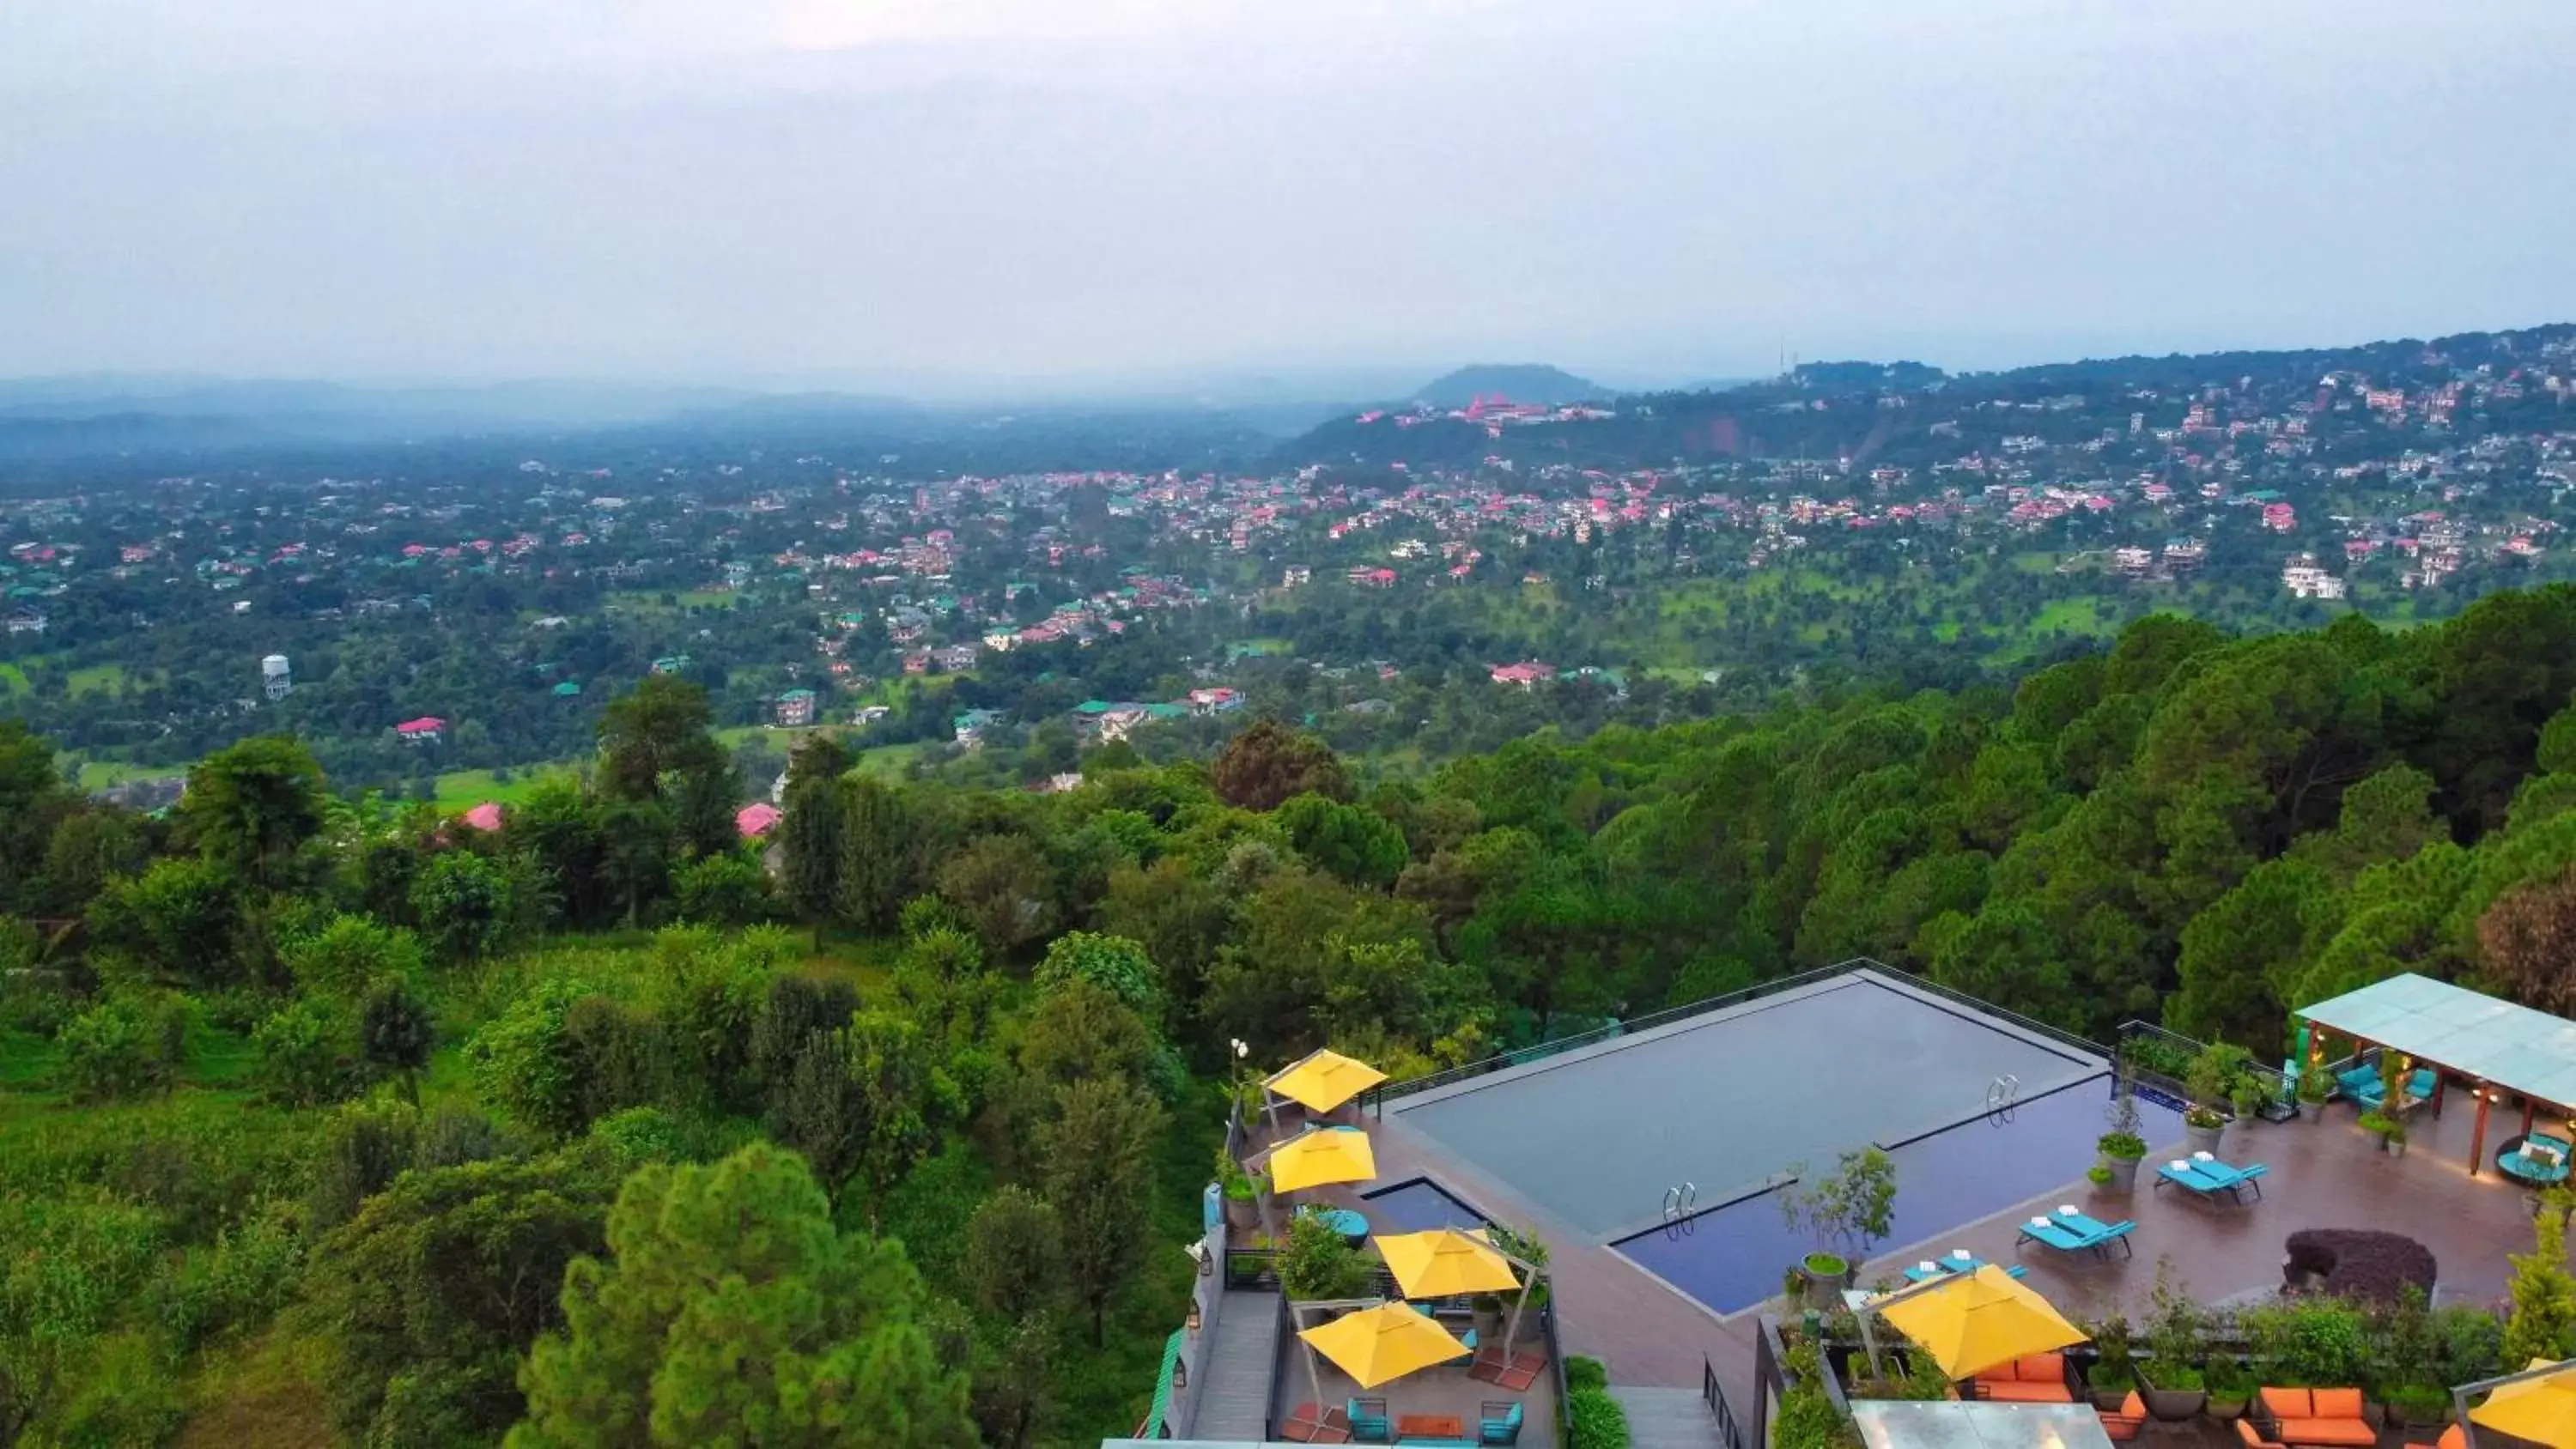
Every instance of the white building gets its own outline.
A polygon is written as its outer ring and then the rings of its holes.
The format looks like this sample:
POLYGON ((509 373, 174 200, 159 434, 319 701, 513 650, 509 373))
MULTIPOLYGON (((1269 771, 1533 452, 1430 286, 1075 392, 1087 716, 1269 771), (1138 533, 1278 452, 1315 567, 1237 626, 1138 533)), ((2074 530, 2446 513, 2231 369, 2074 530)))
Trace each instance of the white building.
POLYGON ((292 692, 290 661, 283 654, 271 654, 261 660, 261 672, 264 694, 271 701, 283 700, 292 692))
POLYGON ((2281 574, 2283 585, 2298 599, 2339 600, 2345 596, 2347 584, 2343 578, 2330 574, 2318 566, 2314 555, 2302 553, 2291 557, 2281 574))

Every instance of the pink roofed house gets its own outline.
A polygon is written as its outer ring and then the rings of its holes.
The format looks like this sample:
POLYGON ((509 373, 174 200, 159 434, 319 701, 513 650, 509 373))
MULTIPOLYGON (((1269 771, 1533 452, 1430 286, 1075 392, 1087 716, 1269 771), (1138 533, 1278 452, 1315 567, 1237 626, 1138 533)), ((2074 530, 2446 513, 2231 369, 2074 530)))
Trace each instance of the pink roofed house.
POLYGON ((442 737, 446 722, 440 717, 425 716, 396 724, 395 729, 398 736, 410 743, 434 743, 442 737))
POLYGON ((767 802, 757 802, 739 809, 736 816, 738 834, 745 839, 759 839, 774 829, 783 817, 783 811, 767 802))
POLYGON ((467 811, 460 817, 464 825, 475 830, 487 832, 500 830, 503 823, 502 806, 497 802, 487 801, 478 804, 467 811))

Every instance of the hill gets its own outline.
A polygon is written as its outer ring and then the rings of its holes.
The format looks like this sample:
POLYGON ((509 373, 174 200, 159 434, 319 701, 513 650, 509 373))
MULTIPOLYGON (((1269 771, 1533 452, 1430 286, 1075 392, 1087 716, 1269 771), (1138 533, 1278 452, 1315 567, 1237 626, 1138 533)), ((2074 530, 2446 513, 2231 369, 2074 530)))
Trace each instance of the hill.
POLYGON ((1477 364, 1456 369, 1417 390, 1412 400, 1442 407, 1466 406, 1479 397, 1501 396, 1517 402, 1552 404, 1607 398, 1613 390, 1549 365, 1539 364, 1477 364))

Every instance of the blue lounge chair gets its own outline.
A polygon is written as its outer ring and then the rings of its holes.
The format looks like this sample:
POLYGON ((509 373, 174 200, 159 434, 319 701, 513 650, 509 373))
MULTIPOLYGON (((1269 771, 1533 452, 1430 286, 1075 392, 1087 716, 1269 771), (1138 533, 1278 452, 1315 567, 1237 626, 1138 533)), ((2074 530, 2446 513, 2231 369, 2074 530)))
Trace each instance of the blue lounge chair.
POLYGON ((1393 1438, 1393 1422, 1388 1413, 1386 1399, 1353 1397, 1346 1401, 1345 1412, 1349 1420, 1351 1437, 1354 1442, 1389 1443, 1393 1438))
POLYGON ((2571 1161, 2576 1161, 2576 1154, 2564 1140, 2545 1133, 2532 1133, 2512 1151, 2500 1155, 2497 1166, 2508 1175, 2527 1184, 2546 1186, 2566 1182, 2570 1175, 2571 1161))
POLYGON ((2159 1189, 2169 1183, 2180 1185, 2199 1197, 2212 1198, 2223 1191, 2233 1200, 2241 1202, 2245 1191, 2250 1188, 2259 1200, 2262 1194, 2259 1181, 2269 1170, 2265 1164, 2255 1163, 2241 1169, 2213 1160, 2184 1159, 2160 1164, 2155 1185, 2159 1189))
MULTIPOLYGON (((1971 1257, 1964 1260, 1954 1255, 1946 1255, 1934 1260, 1928 1270, 1920 1263, 1904 1268, 1904 1276, 1911 1282, 1920 1283, 1952 1273, 1967 1273, 1985 1265, 1984 1261, 1971 1257)), ((2005 1269, 2008 1276, 2017 1279, 2025 1277, 2028 1269, 2021 1265, 2011 1265, 2005 1269)))
POLYGON ((2028 1220, 2021 1225, 2016 1243, 2025 1238, 2067 1252, 2090 1251, 2099 1256, 2107 1256, 2108 1246, 2117 1242, 2125 1255, 2134 1256, 2134 1249, 2128 1238, 2135 1228, 2134 1221, 2126 1220, 2116 1224, 2104 1224, 2079 1212, 2060 1212, 2045 1219, 2028 1220))
POLYGON ((1486 1401, 1481 1404, 1478 1443, 1487 1446, 1508 1446, 1516 1444, 1524 1421, 1523 1405, 1517 1401, 1486 1401))

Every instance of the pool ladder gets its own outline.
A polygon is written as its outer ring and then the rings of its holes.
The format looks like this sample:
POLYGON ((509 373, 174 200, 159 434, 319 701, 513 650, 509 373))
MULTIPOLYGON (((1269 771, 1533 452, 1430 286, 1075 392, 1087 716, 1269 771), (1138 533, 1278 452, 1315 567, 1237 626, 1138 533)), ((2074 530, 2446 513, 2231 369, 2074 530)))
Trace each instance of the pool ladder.
POLYGON ((1695 1207, 1698 1190, 1695 1182, 1686 1181, 1676 1186, 1668 1187, 1664 1195, 1661 1216, 1665 1223, 1674 1223, 1688 1217, 1695 1207))
POLYGON ((2018 1077, 2011 1074, 2000 1074, 1991 1081, 1986 1091, 1985 1104, 1987 1111, 1992 1112, 2012 1105, 2017 1099, 2020 1088, 2018 1077))

